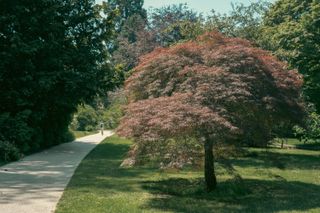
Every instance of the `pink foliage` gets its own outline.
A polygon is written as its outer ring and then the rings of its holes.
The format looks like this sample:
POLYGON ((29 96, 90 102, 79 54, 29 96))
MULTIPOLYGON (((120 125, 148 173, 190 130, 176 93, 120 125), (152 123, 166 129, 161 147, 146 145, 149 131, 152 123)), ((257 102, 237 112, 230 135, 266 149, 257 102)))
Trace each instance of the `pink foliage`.
POLYGON ((192 136, 196 134, 196 130, 203 129, 215 130, 209 133, 218 135, 225 129, 229 129, 229 131, 237 131, 237 128, 217 113, 207 107, 195 104, 194 98, 192 94, 184 93, 186 94, 176 93, 171 96, 147 99, 134 102, 128 105, 125 117, 123 119, 121 124, 118 129, 118 134, 128 137, 140 138, 140 140, 153 141, 159 140, 161 138, 174 138, 180 135, 187 135, 192 136))
POLYGON ((197 41, 182 43, 169 48, 160 48, 141 58, 141 62, 135 69, 134 73, 126 82, 125 88, 129 99, 129 104, 125 115, 118 130, 119 135, 134 138, 138 141, 154 141, 169 138, 174 138, 180 135, 198 135, 200 139, 202 134, 208 134, 212 138, 222 140, 232 135, 253 135, 259 132, 262 139, 268 139, 273 126, 281 122, 299 122, 303 117, 303 105, 300 98, 301 94, 302 78, 295 70, 287 70, 287 65, 279 61, 268 52, 255 48, 248 41, 236 38, 226 38, 216 32, 211 32, 199 37, 197 41))

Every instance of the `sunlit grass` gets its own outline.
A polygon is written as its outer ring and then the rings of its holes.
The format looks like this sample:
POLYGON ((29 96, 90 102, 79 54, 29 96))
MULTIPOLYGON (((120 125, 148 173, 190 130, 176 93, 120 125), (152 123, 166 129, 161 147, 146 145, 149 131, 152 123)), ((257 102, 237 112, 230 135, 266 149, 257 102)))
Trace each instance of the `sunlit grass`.
POLYGON ((289 138, 285 139, 278 139, 274 140, 275 143, 280 144, 283 142, 285 148, 290 148, 303 149, 312 150, 316 150, 320 151, 320 142, 318 139, 317 141, 315 140, 301 141, 295 138, 289 138))
POLYGON ((232 175, 222 164, 217 164, 217 171, 219 184, 217 189, 208 195, 203 188, 202 170, 169 171, 164 172, 156 168, 144 167, 139 167, 127 169, 118 168, 131 144, 130 141, 113 136, 107 139, 93 150, 79 166, 57 207, 57 213, 82 212, 91 213, 110 212, 114 213, 157 212, 196 212, 200 213, 213 212, 320 212, 320 151, 314 151, 290 149, 249 149, 247 156, 230 160, 235 170, 232 175))

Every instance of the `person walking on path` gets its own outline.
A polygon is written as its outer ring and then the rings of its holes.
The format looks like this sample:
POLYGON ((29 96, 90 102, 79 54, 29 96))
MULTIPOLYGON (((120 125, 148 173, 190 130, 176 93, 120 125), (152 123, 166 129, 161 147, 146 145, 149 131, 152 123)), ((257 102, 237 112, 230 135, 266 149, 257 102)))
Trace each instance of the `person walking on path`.
POLYGON ((103 135, 104 127, 104 123, 102 122, 101 121, 100 126, 101 135, 103 135))

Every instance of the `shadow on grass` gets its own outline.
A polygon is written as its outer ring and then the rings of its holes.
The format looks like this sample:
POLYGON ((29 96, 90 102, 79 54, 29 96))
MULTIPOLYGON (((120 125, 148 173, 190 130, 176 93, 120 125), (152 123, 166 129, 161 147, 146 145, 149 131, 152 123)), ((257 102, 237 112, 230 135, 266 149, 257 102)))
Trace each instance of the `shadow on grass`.
POLYGON ((238 178, 219 183, 218 187, 213 193, 206 193, 203 189, 203 183, 201 179, 195 179, 191 180, 185 179, 170 179, 159 181, 153 181, 143 182, 143 188, 153 193, 155 198, 151 199, 145 207, 147 209, 151 208, 179 212, 191 212, 195 213, 218 212, 274 212, 283 210, 292 211, 307 211, 310 209, 320 207, 320 199, 319 195, 320 185, 309 184, 300 182, 290 182, 274 180, 270 181, 251 179, 244 179, 238 178), (306 199, 307 195, 310 199, 306 199))
POLYGON ((258 152, 252 151, 247 157, 235 159, 232 160, 232 164, 237 166, 244 167, 248 167, 271 168, 276 168, 285 170, 286 169, 320 169, 320 154, 317 155, 292 153, 283 153, 271 151, 264 151, 258 152))
POLYGON ((308 143, 302 144, 303 143, 295 145, 296 147, 296 148, 300 149, 311 150, 320 151, 320 142, 316 142, 312 143, 308 143))
MULTIPOLYGON (((79 166, 68 187, 73 189, 74 193, 70 193, 68 199, 63 199, 66 210, 76 203, 71 204, 76 196, 84 195, 83 200, 90 199, 94 195, 103 198, 113 197, 105 204, 107 209, 114 202, 122 206, 124 202, 135 202, 128 198, 137 195, 137 200, 142 199, 141 203, 138 202, 135 212, 148 212, 163 211, 196 213, 223 212, 275 212, 284 210, 291 211, 307 211, 314 208, 320 208, 319 185, 295 181, 288 181, 280 177, 271 180, 255 179, 242 179, 238 175, 233 179, 219 182, 218 187, 213 193, 205 193, 203 179, 199 179, 193 172, 181 174, 177 173, 160 175, 158 169, 145 167, 138 167, 127 169, 118 168, 132 143, 127 140, 123 140, 117 137, 111 137, 94 149, 79 166), (115 202, 114 199, 121 199, 115 202)), ((230 160, 231 164, 242 168, 249 167, 255 167, 263 169, 276 168, 288 169, 295 168, 319 168, 320 155, 316 154, 289 152, 284 153, 259 151, 253 156, 249 156, 238 159, 230 160)), ((122 212, 117 209, 113 212, 122 212)), ((79 208, 79 212, 84 209, 79 208)))
POLYGON ((87 156, 82 162, 77 169, 71 181, 68 186, 71 189, 80 189, 81 192, 85 192, 89 189, 104 189, 109 191, 107 192, 128 192, 136 190, 137 184, 142 176, 146 176, 154 172, 154 170, 147 168, 143 168, 139 167, 135 168, 119 168, 126 154, 129 149, 130 145, 124 141, 123 139, 124 143, 116 143, 112 140, 121 141, 121 139, 117 138, 109 137, 106 142, 102 143, 87 156))

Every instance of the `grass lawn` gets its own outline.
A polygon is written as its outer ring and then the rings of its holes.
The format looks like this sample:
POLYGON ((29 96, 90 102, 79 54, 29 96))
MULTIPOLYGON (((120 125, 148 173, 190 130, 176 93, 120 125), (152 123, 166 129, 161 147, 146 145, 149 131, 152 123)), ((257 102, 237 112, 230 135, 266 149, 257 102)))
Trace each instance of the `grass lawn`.
MULTIPOLYGON (((319 140, 317 141, 309 140, 308 142, 304 143, 295 138, 289 138, 284 141, 285 146, 286 145, 293 146, 297 148, 298 149, 316 150, 320 151, 320 144, 319 140)), ((279 141, 278 143, 280 143, 279 141)))
POLYGON ((203 191, 202 170, 196 171, 192 170, 163 172, 156 168, 140 167, 127 169, 118 168, 131 143, 130 141, 113 136, 96 147, 80 164, 62 197, 55 213, 77 213, 81 212, 90 213, 110 212, 115 213, 162 212, 188 212, 192 213, 229 212, 320 212, 320 152, 316 151, 292 149, 288 150, 274 149, 250 149, 248 156, 230 160, 235 169, 232 174, 221 165, 217 164, 218 181, 219 181, 217 190, 209 194, 203 191))
POLYGON ((85 136, 98 133, 98 131, 70 131, 74 134, 75 138, 85 137, 83 136, 85 136))

